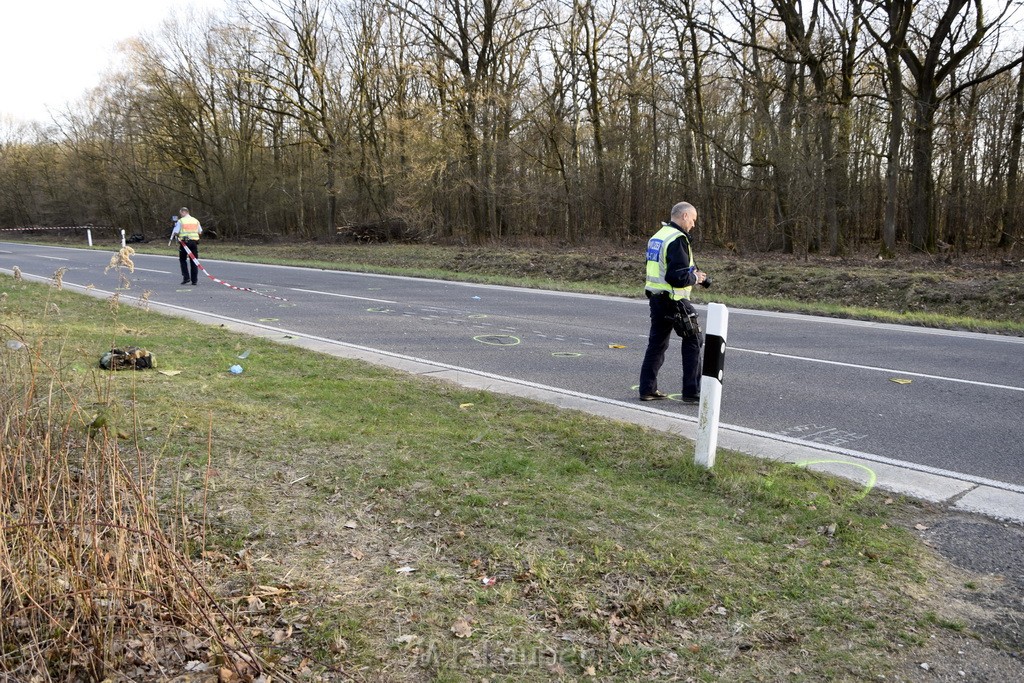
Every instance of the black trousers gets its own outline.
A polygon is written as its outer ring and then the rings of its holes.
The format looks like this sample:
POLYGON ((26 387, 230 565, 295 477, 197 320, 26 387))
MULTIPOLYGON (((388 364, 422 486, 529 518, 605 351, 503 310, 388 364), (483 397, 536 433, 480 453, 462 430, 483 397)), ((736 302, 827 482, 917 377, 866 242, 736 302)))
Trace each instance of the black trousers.
MULTIPOLYGON (((648 343, 641 370, 639 392, 641 396, 653 394, 658 388, 657 375, 663 364, 674 329, 671 318, 675 312, 677 303, 670 298, 666 293, 650 297, 650 329, 648 343)), ((701 371, 700 362, 702 341, 699 336, 682 339, 682 397, 699 397, 701 371)), ((680 300, 678 304, 685 313, 696 313, 688 300, 680 300)))
POLYGON ((187 239, 179 242, 179 259, 183 280, 191 280, 191 284, 196 284, 198 279, 198 268, 195 262, 190 259, 185 249, 182 245, 182 241, 198 260, 199 255, 198 246, 199 242, 196 240, 187 239))

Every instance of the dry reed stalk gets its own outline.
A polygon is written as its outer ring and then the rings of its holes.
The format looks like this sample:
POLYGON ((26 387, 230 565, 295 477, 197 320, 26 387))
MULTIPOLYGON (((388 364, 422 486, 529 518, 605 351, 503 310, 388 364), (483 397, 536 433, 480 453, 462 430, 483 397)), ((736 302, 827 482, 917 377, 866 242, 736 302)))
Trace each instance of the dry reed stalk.
POLYGON ((105 268, 105 273, 112 269, 124 267, 133 273, 135 266, 131 258, 136 253, 133 247, 125 246, 112 256, 109 263, 105 268))
POLYGON ((153 290, 145 290, 139 298, 138 301, 138 305, 141 309, 145 311, 149 311, 150 307, 150 298, 153 290))
POLYGON ((59 267, 54 273, 52 277, 54 286, 60 291, 63 289, 63 277, 69 268, 66 267, 59 267))
MULTIPOLYGON (((158 508, 155 471, 144 477, 143 455, 137 448, 134 464, 122 457, 114 428, 89 417, 80 397, 88 394, 84 387, 70 385, 47 360, 39 344, 31 354, 0 353, 0 503, 0 675, 0 679, 45 681, 68 680, 103 680, 113 675, 130 680, 165 680, 169 671, 184 667, 187 661, 204 661, 233 670, 240 680, 253 679, 265 666, 207 588, 208 579, 184 551, 190 543, 185 525, 175 533, 164 521, 158 508), (82 431, 88 424, 101 424, 94 431, 82 431)), ((205 522, 200 542, 205 548, 205 522)))

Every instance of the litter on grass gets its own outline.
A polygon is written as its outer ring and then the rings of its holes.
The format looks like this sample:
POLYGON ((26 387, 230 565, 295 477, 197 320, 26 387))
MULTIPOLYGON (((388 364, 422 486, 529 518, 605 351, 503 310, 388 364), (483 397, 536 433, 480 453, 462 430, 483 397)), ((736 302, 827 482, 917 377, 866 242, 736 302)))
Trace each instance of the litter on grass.
POLYGON ((123 349, 116 348, 104 353, 99 362, 100 367, 107 370, 119 370, 126 369, 141 370, 155 367, 155 358, 151 353, 144 349, 136 347, 127 347, 123 349))

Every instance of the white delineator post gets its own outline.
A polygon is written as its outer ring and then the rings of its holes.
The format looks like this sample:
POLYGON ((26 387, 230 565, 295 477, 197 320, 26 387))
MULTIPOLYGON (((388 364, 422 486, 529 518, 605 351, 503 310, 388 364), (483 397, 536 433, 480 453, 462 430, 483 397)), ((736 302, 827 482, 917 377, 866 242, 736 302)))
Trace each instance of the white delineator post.
POLYGON ((125 232, 123 229, 119 232, 121 233, 121 238, 122 248, 126 247, 125 232))
POLYGON ((93 242, 91 233, 91 229, 87 229, 87 236, 88 246, 91 247, 93 246, 93 242))
POLYGON ((701 386, 701 397, 698 416, 698 429, 695 450, 695 463, 709 469, 713 467, 716 454, 718 429, 728 325, 728 309, 724 304, 710 303, 708 307, 701 386))

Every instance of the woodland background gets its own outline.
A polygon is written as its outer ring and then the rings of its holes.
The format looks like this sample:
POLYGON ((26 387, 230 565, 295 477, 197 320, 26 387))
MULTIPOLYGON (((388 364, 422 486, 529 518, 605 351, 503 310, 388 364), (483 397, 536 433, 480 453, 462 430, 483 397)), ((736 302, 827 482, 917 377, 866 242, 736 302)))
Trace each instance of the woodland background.
POLYGON ((334 239, 340 230, 350 236, 460 243, 625 243, 646 237, 674 202, 685 199, 699 207, 702 240, 734 250, 842 254, 869 249, 880 253, 1019 249, 1024 219, 1020 164, 1024 111, 1024 11, 1021 0, 242 0, 222 15, 171 17, 159 32, 124 43, 121 58, 99 87, 43 124, 0 123, 0 227, 96 224, 162 236, 182 203, 222 238, 334 239))

